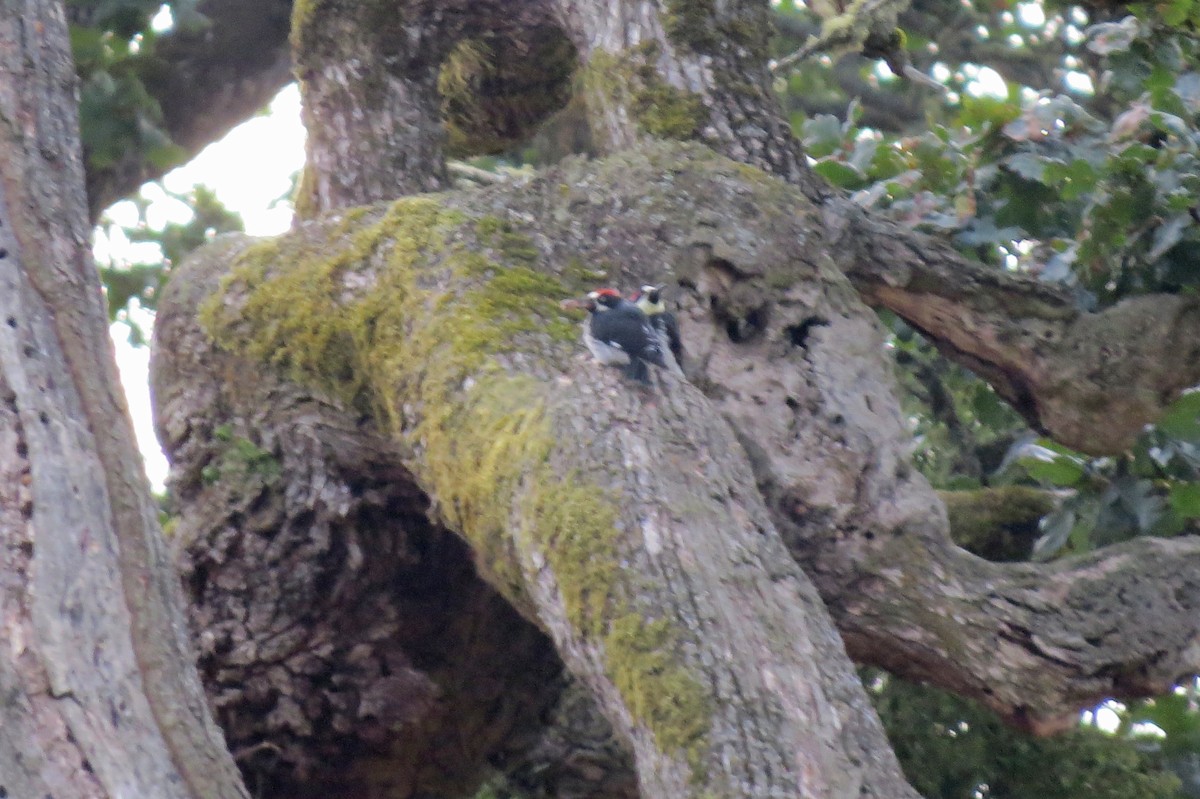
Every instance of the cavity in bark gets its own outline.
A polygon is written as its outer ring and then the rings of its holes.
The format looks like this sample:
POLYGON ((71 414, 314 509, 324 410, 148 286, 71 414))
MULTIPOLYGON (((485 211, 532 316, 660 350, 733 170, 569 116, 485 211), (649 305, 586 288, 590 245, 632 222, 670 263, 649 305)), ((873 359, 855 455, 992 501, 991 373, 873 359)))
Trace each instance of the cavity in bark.
POLYGON ((828 320, 818 316, 812 316, 804 319, 799 324, 786 326, 785 331, 789 340, 792 345, 806 349, 808 348, 808 338, 811 332, 814 327, 829 326, 828 320))

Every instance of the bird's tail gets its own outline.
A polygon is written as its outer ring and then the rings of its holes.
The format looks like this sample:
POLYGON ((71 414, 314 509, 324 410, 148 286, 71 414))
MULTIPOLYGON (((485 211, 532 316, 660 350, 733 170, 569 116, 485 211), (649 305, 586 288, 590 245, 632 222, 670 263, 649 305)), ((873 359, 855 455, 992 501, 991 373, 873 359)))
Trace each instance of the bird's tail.
POLYGON ((648 347, 642 352, 642 358, 646 361, 664 369, 669 369, 669 365, 665 356, 661 338, 657 332, 654 333, 654 346, 648 347))
POLYGON ((636 357, 631 357, 629 362, 625 369, 626 376, 631 379, 645 385, 649 385, 649 371, 645 362, 642 358, 636 357))

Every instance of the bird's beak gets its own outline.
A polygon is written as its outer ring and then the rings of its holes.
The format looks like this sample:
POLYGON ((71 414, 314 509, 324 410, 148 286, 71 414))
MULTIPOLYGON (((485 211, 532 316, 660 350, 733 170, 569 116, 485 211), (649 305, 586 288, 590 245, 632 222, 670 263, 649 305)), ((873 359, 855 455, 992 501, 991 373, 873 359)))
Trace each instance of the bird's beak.
POLYGON ((560 307, 565 310, 585 310, 587 306, 585 301, 577 298, 574 298, 565 300, 560 303, 560 307))

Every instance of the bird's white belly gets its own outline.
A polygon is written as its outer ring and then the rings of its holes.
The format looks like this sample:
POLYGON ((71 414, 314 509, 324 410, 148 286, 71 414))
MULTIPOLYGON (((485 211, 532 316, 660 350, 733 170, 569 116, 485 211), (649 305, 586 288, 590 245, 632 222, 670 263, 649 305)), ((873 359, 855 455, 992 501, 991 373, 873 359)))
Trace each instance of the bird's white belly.
POLYGON ((590 334, 585 332, 585 343, 597 361, 605 365, 626 365, 631 361, 628 353, 620 348, 595 339, 590 334))

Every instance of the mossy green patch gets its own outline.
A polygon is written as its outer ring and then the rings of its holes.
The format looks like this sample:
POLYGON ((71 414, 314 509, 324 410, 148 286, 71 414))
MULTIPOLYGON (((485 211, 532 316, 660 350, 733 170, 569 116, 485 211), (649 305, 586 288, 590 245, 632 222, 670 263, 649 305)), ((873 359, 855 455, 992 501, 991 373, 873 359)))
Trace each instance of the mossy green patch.
POLYGON ((496 250, 507 260, 519 262, 535 262, 540 253, 529 236, 515 230, 509 222, 498 217, 489 215, 481 218, 476 222, 476 230, 481 242, 496 250))
POLYGON ((628 106, 639 128, 650 135, 665 139, 682 140, 695 139, 709 116, 700 96, 667 84, 659 75, 654 65, 655 50, 652 46, 628 50, 619 56, 596 50, 582 74, 582 84, 586 93, 594 96, 602 105, 628 106))
POLYGON ((719 42, 715 20, 715 0, 667 0, 663 24, 667 35, 676 46, 683 47, 701 53, 714 51, 719 42))
POLYGON ((701 97, 693 93, 681 90, 656 79, 635 91, 633 109, 640 127, 648 133, 663 139, 686 140, 695 138, 709 114, 701 97))
MULTIPOLYGON (((518 342, 561 348, 577 339, 577 325, 557 305, 570 292, 557 278, 529 268, 532 243, 506 223, 476 223, 432 198, 411 198, 368 211, 352 210, 302 234, 262 242, 244 250, 220 292, 203 304, 201 321, 217 340, 374 415, 422 451, 433 495, 447 521, 470 539, 493 573, 513 560, 503 546, 514 487, 507 476, 534 472, 551 441, 541 421, 537 384, 530 379, 484 368, 489 356, 511 351, 518 342), (474 391, 461 391, 468 378, 476 383, 474 391)), ((510 574, 503 582, 516 587, 521 581, 510 574)))
POLYGON ((595 490, 578 478, 546 482, 546 473, 531 483, 531 490, 525 503, 526 517, 535 520, 530 533, 546 553, 555 571, 567 615, 572 624, 582 634, 595 638, 606 626, 610 602, 615 601, 616 565, 619 557, 616 524, 619 499, 595 490))
POLYGON ((519 608, 531 612, 514 540, 526 535, 556 575, 568 619, 579 634, 603 645, 609 674, 637 721, 648 728, 665 751, 683 751, 695 767, 711 720, 707 694, 675 654, 682 635, 665 620, 645 622, 632 609, 619 569, 623 539, 619 526, 621 498, 553 465, 556 440, 549 384, 505 364, 518 350, 552 359, 566 357, 577 345, 578 325, 561 311, 558 302, 572 294, 571 280, 531 268, 539 256, 532 240, 506 220, 449 209, 439 197, 421 197, 313 222, 292 235, 245 248, 218 294, 204 303, 200 319, 219 344, 282 369, 296 381, 313 385, 372 414, 415 453, 412 465, 443 521, 470 541, 482 574, 519 608))
POLYGON ((688 671, 680 666, 674 650, 677 644, 670 624, 665 620, 646 621, 640 614, 630 613, 614 619, 604 640, 609 672, 632 715, 654 732, 659 747, 665 751, 683 751, 692 767, 694 777, 701 765, 711 721, 711 709, 708 693, 688 671))

